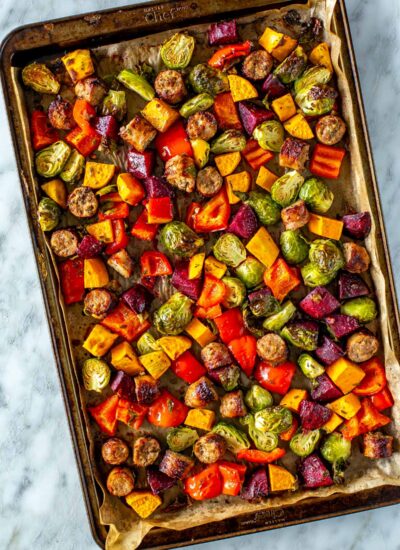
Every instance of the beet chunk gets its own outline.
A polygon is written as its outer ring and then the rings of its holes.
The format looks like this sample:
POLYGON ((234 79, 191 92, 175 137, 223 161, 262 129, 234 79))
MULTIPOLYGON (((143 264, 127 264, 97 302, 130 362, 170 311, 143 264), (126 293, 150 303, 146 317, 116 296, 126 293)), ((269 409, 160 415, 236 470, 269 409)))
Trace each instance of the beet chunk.
POLYGON ((151 176, 144 179, 144 185, 146 190, 146 194, 148 198, 152 198, 173 197, 174 193, 172 188, 164 181, 160 178, 156 176, 151 176))
POLYGON ((304 481, 304 486, 307 488, 313 488, 329 486, 333 484, 333 481, 329 472, 319 456, 315 454, 312 454, 305 458, 300 462, 298 470, 304 481))
POLYGON ((342 217, 344 232, 350 236, 356 239, 365 239, 369 235, 371 228, 371 217, 369 212, 362 212, 360 213, 346 215, 342 217))
POLYGON ((258 228, 258 221, 256 215, 250 206, 246 204, 242 204, 237 212, 234 216, 228 228, 228 231, 234 234, 243 239, 248 239, 252 237, 258 228))
POLYGON ((82 240, 78 246, 77 253, 79 257, 85 259, 89 259, 99 255, 102 251, 104 245, 94 237, 90 235, 85 235, 82 240))
POLYGON ((347 315, 341 314, 333 314, 325 318, 325 321, 331 334, 338 339, 348 335, 360 328, 359 322, 353 317, 347 315))
POLYGON ((324 336, 322 346, 321 346, 315 350, 315 353, 320 360, 326 365, 330 365, 331 364, 344 355, 344 351, 338 344, 334 342, 328 337, 324 336))
POLYGON ((343 395, 341 391, 336 387, 327 374, 323 374, 315 379, 319 386, 317 386, 311 390, 311 398, 316 401, 327 402, 332 401, 339 398, 343 395))
POLYGON ((176 264, 174 272, 171 279, 172 285, 180 292, 181 292, 190 298, 197 301, 200 295, 202 286, 202 282, 201 278, 189 280, 188 275, 188 269, 189 263, 186 261, 181 261, 176 264))
POLYGON ((151 176, 154 167, 155 159, 154 151, 150 150, 141 153, 132 148, 127 152, 128 171, 135 177, 139 179, 143 179, 151 176))
POLYGON ((321 319, 330 314, 338 308, 340 307, 340 303, 336 299, 326 288, 320 286, 313 289, 299 304, 302 310, 310 316, 316 319, 321 319))
POLYGON ((150 307, 153 298, 149 291, 142 285, 138 284, 134 284, 130 289, 123 293, 122 299, 126 304, 129 308, 137 313, 143 313, 146 309, 150 307))
POLYGON ((229 21, 223 21, 216 23, 211 24, 208 30, 208 39, 209 45, 213 46, 227 44, 231 44, 236 42, 239 40, 237 28, 237 24, 236 20, 231 20, 229 21))
POLYGON ((252 135, 255 128, 260 124, 265 121, 270 120, 274 117, 273 111, 266 109, 255 104, 253 104, 248 101, 244 101, 238 103, 239 114, 244 128, 248 135, 252 135))
POLYGON ((245 482, 242 488, 240 495, 243 499, 254 502, 258 501, 268 496, 269 488, 267 474, 265 468, 259 468, 255 470, 245 482))
POLYGON ((107 115, 105 116, 97 117, 95 120, 95 129, 98 134, 104 138, 116 141, 118 138, 119 127, 117 122, 113 115, 107 115))
POLYGON ((132 401, 136 401, 135 390, 135 385, 133 379, 123 371, 118 371, 112 381, 110 385, 111 389, 116 393, 122 398, 132 401))
POLYGON ((339 277, 338 284, 339 295, 339 299, 342 300, 354 298, 370 294, 370 290, 368 286, 362 278, 356 274, 346 272, 342 272, 339 277))
POLYGON ((279 97, 287 93, 287 87, 272 73, 267 77, 262 86, 262 92, 267 94, 268 99, 274 99, 279 97))
POLYGON ((321 428, 326 422, 328 422, 332 415, 332 411, 320 404, 312 401, 307 400, 303 400, 300 405, 299 413, 301 419, 301 423, 304 430, 313 430, 321 428))
POLYGON ((176 481, 165 474, 159 471, 157 467, 147 468, 147 481, 153 494, 157 495, 172 487, 176 484, 176 481))

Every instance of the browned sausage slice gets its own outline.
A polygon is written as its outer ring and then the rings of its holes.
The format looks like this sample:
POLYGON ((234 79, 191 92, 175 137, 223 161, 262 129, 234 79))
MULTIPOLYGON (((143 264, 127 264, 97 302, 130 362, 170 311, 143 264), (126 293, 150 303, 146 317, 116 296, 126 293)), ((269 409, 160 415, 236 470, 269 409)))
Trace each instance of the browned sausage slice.
POLYGON ((93 191, 88 187, 81 186, 75 188, 68 197, 68 207, 70 211, 75 217, 80 218, 89 218, 95 215, 97 211, 98 207, 98 202, 96 197, 93 191))
POLYGON ((168 103, 173 104, 179 103, 186 97, 187 93, 186 87, 181 73, 175 70, 163 70, 158 73, 154 83, 154 87, 156 92, 159 97, 168 103))
POLYGON ((223 184, 223 178, 215 167, 211 166, 207 166, 198 172, 196 179, 196 185, 197 191, 201 194, 206 197, 210 197, 216 194, 221 188, 223 184))
POLYGON ((135 441, 133 449, 133 461, 136 466, 140 466, 145 467, 149 466, 154 463, 157 459, 161 450, 160 445, 156 438, 149 436, 140 437, 135 441))
POLYGON ((119 465, 123 463, 128 459, 129 455, 129 448, 127 444, 121 439, 116 437, 108 439, 105 443, 103 443, 101 452, 103 460, 108 464, 113 465, 119 465))
POLYGON ((211 139, 216 133, 218 128, 217 121, 215 117, 212 113, 208 112, 197 112, 189 117, 188 120, 186 130, 188 135, 191 140, 200 139, 207 141, 211 139))
POLYGON ((77 253, 78 245, 78 239, 75 233, 68 229, 61 229, 53 232, 51 236, 50 245, 53 251, 56 255, 60 257, 65 258, 75 255, 77 253))
POLYGON ((203 436, 198 439, 195 444, 193 448, 193 452, 200 462, 207 464, 212 464, 223 458, 226 451, 226 442, 224 438, 218 434, 210 432, 203 436))
POLYGON ((133 491, 135 483, 134 475, 128 468, 122 467, 116 467, 112 469, 107 478, 107 483, 106 481, 107 488, 110 493, 115 496, 122 497, 126 496, 133 491))
POLYGON ((248 78, 252 80, 262 80, 266 78, 271 71, 273 66, 273 58, 267 51, 263 50, 258 50, 251 53, 244 59, 242 69, 244 75, 248 78))

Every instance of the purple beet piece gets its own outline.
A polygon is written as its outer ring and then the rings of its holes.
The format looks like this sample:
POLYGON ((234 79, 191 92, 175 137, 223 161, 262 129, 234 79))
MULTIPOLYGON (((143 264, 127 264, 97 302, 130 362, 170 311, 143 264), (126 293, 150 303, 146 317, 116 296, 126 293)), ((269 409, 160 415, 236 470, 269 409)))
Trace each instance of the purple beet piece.
POLYGON ((155 155, 153 150, 148 150, 141 153, 132 148, 128 151, 127 155, 128 171, 135 177, 139 179, 143 179, 151 176, 154 167, 155 159, 155 155))
POLYGON ((231 391, 237 387, 240 376, 240 369, 237 365, 231 364, 208 371, 208 375, 207 376, 211 379, 217 384, 223 387, 227 391, 231 391))
POLYGON ((276 76, 271 73, 267 77, 262 86, 262 92, 266 93, 268 99, 274 99, 282 96, 287 93, 287 88, 276 76))
POLYGON ((259 468, 255 470, 245 482, 242 488, 240 495, 243 499, 250 501, 257 501, 268 496, 269 490, 268 480, 267 475, 265 468, 259 468))
POLYGON ((152 198, 173 197, 174 193, 172 188, 165 182, 160 178, 156 176, 150 176, 143 181, 146 191, 147 198, 152 198))
POLYGON ((337 339, 341 338, 350 334, 361 327, 359 323, 354 317, 342 314, 333 314, 324 318, 327 325, 329 332, 337 339))
POLYGON ((339 277, 338 284, 339 295, 339 299, 342 300, 364 296, 368 295, 371 292, 368 286, 365 282, 359 275, 346 272, 342 272, 339 277))
POLYGON ((172 487, 176 484, 176 481, 162 472, 160 472, 157 467, 152 467, 147 469, 147 481, 152 493, 155 495, 157 495, 163 492, 172 487))
POLYGON ((126 304, 129 308, 137 313, 143 313, 146 309, 150 307, 153 298, 149 291, 142 285, 138 284, 134 284, 130 289, 123 293, 122 299, 126 304))
POLYGON ((256 232, 258 228, 258 221, 257 217, 252 208, 248 205, 243 203, 237 212, 233 217, 228 228, 229 232, 233 233, 239 237, 244 239, 248 239, 252 237, 256 232))
POLYGON ((248 298, 250 302, 251 303, 255 301, 263 299, 265 296, 272 295, 272 292, 269 287, 264 287, 260 289, 250 293, 248 296, 248 298))
POLYGON ((132 378, 123 371, 118 371, 111 383, 110 386, 113 391, 119 395, 119 397, 132 401, 136 401, 135 392, 135 386, 133 378, 132 378))
POLYGON ((94 126, 97 133, 104 138, 116 141, 118 138, 118 133, 119 129, 118 124, 114 116, 110 115, 105 115, 107 116, 96 117, 94 126))
POLYGON ((89 259, 99 255, 103 249, 103 244, 94 237, 90 235, 85 235, 81 241, 78 247, 77 253, 79 257, 85 259, 89 259))
POLYGON ((224 21, 216 23, 212 23, 208 29, 208 41, 211 46, 236 43, 239 39, 237 29, 237 24, 236 20, 232 20, 228 21, 224 21))
POLYGON ((261 107, 248 101, 244 101, 238 103, 239 114, 242 121, 243 126, 247 133, 247 134, 252 135, 255 128, 260 124, 265 121, 270 120, 274 117, 273 111, 265 109, 264 107, 261 107))
POLYGON ((332 401, 339 398, 343 395, 341 391, 337 388, 327 374, 323 374, 315 379, 319 386, 317 386, 311 390, 311 398, 316 401, 327 402, 332 401))
POLYGON ((313 289, 299 304, 302 310, 310 316, 316 319, 321 319, 327 315, 331 314, 335 310, 340 307, 340 303, 336 299, 326 288, 320 286, 313 289))
POLYGON ((336 343, 332 340, 326 336, 323 337, 323 342, 321 346, 315 350, 315 353, 320 360, 326 365, 330 365, 338 359, 344 355, 343 349, 336 343))
POLYGON ((315 454, 313 454, 301 460, 298 469, 304 481, 304 486, 307 488, 313 488, 329 486, 333 484, 333 481, 329 472, 319 456, 315 454))
POLYGON ((359 213, 346 215, 342 217, 343 227, 345 233, 350 236, 356 239, 365 239, 369 235, 371 228, 371 215, 368 211, 359 213))
POLYGON ((321 428, 326 422, 328 422, 332 415, 332 411, 324 406, 309 400, 303 400, 300 404, 299 415, 300 413, 301 423, 304 430, 313 430, 321 428))
POLYGON ((181 292, 193 300, 197 301, 200 295, 202 287, 202 282, 201 278, 189 280, 188 276, 188 272, 189 262, 185 261, 181 261, 176 264, 174 272, 172 276, 171 281, 172 285, 180 292, 181 292))

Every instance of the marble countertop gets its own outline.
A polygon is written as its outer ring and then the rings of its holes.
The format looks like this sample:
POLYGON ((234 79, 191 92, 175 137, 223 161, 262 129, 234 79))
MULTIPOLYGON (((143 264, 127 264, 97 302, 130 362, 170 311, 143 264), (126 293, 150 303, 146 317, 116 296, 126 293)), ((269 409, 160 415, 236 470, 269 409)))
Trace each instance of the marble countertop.
MULTIPOLYGON (((0 548, 16 550, 32 549, 37 550, 93 550, 97 547, 91 538, 54 362, 37 273, 33 255, 7 123, 4 101, 0 102, 0 126, 3 130, 0 152, 0 183, 2 194, 0 205, 0 279, 3 283, 0 298, 0 351, 2 376, 0 383, 0 548)), ((400 288, 400 233, 398 229, 400 156, 399 152, 400 86, 400 3, 396 0, 381 0, 378 11, 374 0, 346 0, 348 9, 367 115, 397 287, 400 288)), ((203 550, 220 550, 237 549, 246 545, 255 550, 271 546, 276 550, 308 548, 340 548, 344 550, 399 549, 400 521, 400 506, 387 508, 235 539, 201 545, 203 550)), ((0 7, 0 38, 15 27, 32 22, 128 4, 129 0, 68 0, 61 2, 42 0, 2 0, 0 7)))

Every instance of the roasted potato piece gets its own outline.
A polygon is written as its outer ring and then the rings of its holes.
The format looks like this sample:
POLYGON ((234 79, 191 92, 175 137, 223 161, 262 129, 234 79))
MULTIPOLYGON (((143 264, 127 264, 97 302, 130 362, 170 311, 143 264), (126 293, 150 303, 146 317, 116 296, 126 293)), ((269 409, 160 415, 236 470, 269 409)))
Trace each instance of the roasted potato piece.
POLYGON ((138 403, 142 405, 149 405, 159 396, 160 392, 157 380, 149 375, 143 375, 135 377, 135 392, 138 403))
POLYGON ((299 200, 291 205, 281 210, 281 217, 286 230, 290 230, 294 231, 304 226, 308 223, 310 217, 310 213, 307 209, 305 202, 303 200, 299 200))
POLYGON ((212 402, 218 400, 218 395, 216 390, 214 386, 210 380, 205 377, 201 377, 195 382, 190 385, 187 389, 185 395, 185 404, 190 407, 197 408, 203 408, 212 402))
POLYGON ((159 470, 173 479, 177 480, 181 480, 185 478, 188 474, 194 465, 194 461, 190 458, 184 455, 175 452, 170 450, 167 450, 159 466, 159 470))
POLYGON ((363 435, 362 445, 363 451, 364 456, 368 458, 375 459, 392 457, 393 437, 391 436, 385 435, 380 432, 370 432, 363 435))
POLYGON ((128 468, 124 467, 116 467, 112 469, 107 478, 107 482, 106 483, 108 491, 114 496, 122 497, 126 496, 133 491, 135 484, 135 479, 133 473, 128 468))
POLYGON ((157 459, 161 450, 160 445, 158 441, 155 437, 148 436, 144 436, 138 438, 135 442, 133 448, 133 461, 136 466, 146 467, 152 465, 157 459))
POLYGON ((145 150, 156 136, 157 132, 155 128, 141 116, 137 113, 133 118, 126 126, 121 128, 120 133, 121 138, 140 152, 144 152, 145 150))
POLYGON ((242 390, 237 390, 227 393, 222 396, 221 400, 220 411, 222 416, 226 418, 233 418, 242 417, 247 414, 247 410, 245 406, 242 390))
POLYGON ((226 451, 226 443, 224 438, 219 434, 210 432, 199 438, 194 445, 193 452, 200 462, 207 464, 212 464, 223 458, 226 451))
POLYGON ((279 158, 279 166, 300 171, 304 170, 306 162, 308 162, 309 158, 310 145, 304 141, 294 138, 287 138, 284 142, 281 148, 279 158))
POLYGON ((108 464, 115 466, 124 463, 128 459, 129 455, 129 446, 121 439, 116 437, 109 439, 103 443, 101 451, 103 460, 108 464))

